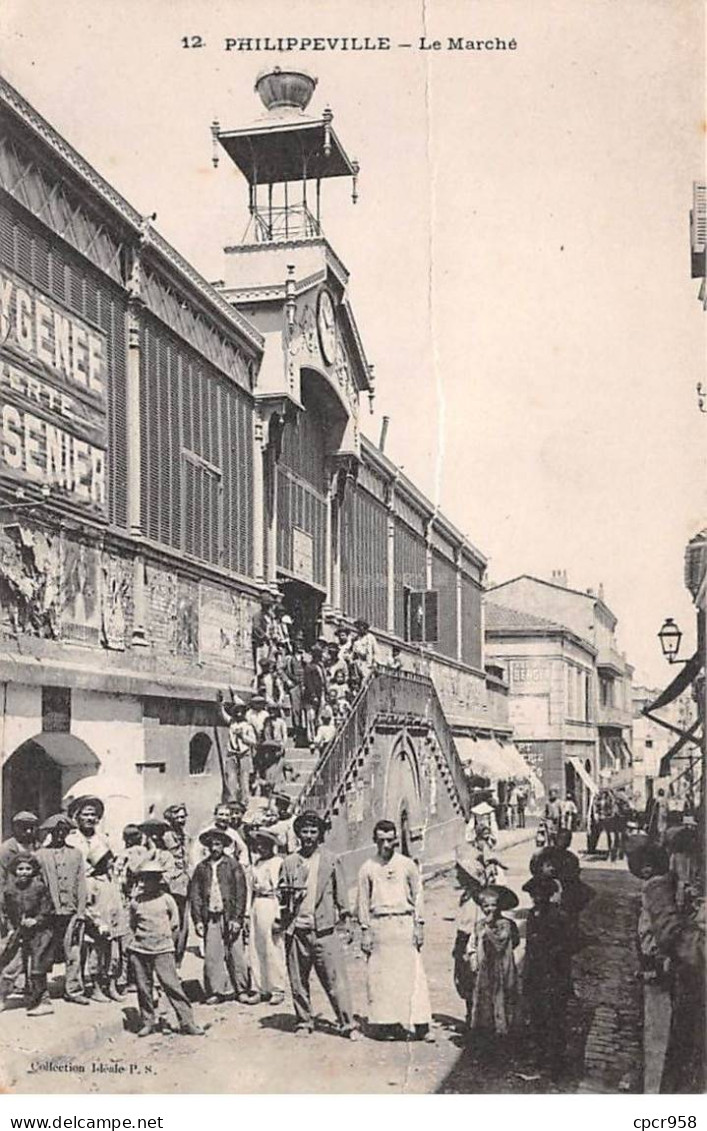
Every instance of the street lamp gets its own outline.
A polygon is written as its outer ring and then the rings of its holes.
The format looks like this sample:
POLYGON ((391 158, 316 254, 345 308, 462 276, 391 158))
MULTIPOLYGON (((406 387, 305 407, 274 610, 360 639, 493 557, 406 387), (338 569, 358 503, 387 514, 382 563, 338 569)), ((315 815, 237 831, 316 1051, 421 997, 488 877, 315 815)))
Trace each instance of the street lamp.
POLYGON ((683 634, 675 622, 673 618, 666 618, 658 634, 658 636, 663 654, 670 664, 687 662, 684 660, 677 659, 683 634))

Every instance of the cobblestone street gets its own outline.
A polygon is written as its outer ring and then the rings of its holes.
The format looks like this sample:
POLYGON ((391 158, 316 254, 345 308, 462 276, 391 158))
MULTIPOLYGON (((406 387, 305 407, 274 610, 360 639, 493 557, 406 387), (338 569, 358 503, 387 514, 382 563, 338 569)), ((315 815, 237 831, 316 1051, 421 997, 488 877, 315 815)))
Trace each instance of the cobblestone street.
MULTIPOLYGON (((464 1046, 459 1029, 464 1010, 452 984, 451 957, 458 892, 448 875, 427 884, 427 938, 424 954, 435 1021, 436 1044, 379 1043, 365 1038, 354 1045, 327 1031, 327 1023, 310 1040, 295 1039, 289 1005, 276 1009, 236 1005, 196 1006, 199 1021, 209 1029, 202 1040, 160 1035, 140 1041, 121 1028, 121 1008, 114 1005, 75 1009, 58 1001, 54 1017, 31 1020, 18 1010, 4 1015, 2 1062, 11 1066, 3 1086, 22 1092, 202 1092, 456 1092, 639 1091, 641 1087, 641 1006, 632 943, 638 886, 622 864, 611 865, 600 862, 583 864, 583 876, 597 894, 582 918, 586 944, 575 961, 575 998, 571 1003, 566 1075, 556 1084, 537 1071, 522 1036, 492 1056, 464 1046), (71 1064, 74 1070, 57 1072, 56 1064, 71 1064)), ((532 846, 529 842, 504 853, 509 884, 518 891, 525 879, 532 846)), ((355 945, 348 953, 356 1010, 365 1013, 365 964, 355 945)), ((198 973, 199 963, 188 956, 183 973, 187 982, 198 973)), ((317 986, 314 1001, 324 1018, 330 1017, 327 1003, 317 986)), ((125 1011, 130 1023, 136 1020, 132 997, 125 1011)), ((526 904, 519 909, 521 928, 526 904)))

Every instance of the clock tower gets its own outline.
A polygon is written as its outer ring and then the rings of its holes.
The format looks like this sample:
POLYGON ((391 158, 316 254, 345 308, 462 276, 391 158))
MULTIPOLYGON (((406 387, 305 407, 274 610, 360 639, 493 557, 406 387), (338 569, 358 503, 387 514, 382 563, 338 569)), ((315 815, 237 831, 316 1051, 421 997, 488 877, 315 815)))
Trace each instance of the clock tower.
POLYGON ((358 164, 348 156, 335 132, 331 108, 310 112, 318 81, 303 70, 274 67, 260 74, 254 85, 265 112, 250 125, 228 130, 213 122, 214 167, 226 153, 248 184, 248 220, 242 240, 225 248, 225 265, 221 293, 255 325, 266 340, 263 361, 252 382, 256 406, 256 442, 263 452, 261 475, 265 505, 264 579, 288 593, 320 592, 326 610, 335 612, 339 603, 337 573, 339 515, 350 479, 357 477, 360 458, 359 414, 362 395, 373 399, 373 377, 348 297, 349 272, 326 238, 322 223, 322 185, 331 178, 350 178, 354 204, 357 198, 358 164))

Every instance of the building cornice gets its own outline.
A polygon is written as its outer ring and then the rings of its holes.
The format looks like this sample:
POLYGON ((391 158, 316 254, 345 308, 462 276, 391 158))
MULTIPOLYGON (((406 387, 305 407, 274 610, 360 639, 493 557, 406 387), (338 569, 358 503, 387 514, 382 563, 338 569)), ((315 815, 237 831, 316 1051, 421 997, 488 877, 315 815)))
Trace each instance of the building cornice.
POLYGON ((469 558, 472 562, 483 570, 487 564, 487 559, 434 505, 370 439, 362 433, 361 438, 361 447, 364 460, 368 460, 389 482, 394 482, 396 494, 402 495, 429 522, 450 541, 454 548, 459 550, 469 558))
POLYGON ((599 652, 587 641, 571 631, 561 626, 553 627, 543 627, 485 628, 485 640, 548 639, 555 639, 566 640, 574 644, 595 659, 599 652))
POLYGON ((84 189, 90 189, 123 229, 127 228, 136 243, 151 247, 179 278, 180 282, 189 286, 210 309, 208 313, 215 314, 251 346, 258 353, 262 352, 264 339, 254 327, 218 293, 172 245, 145 221, 144 217, 63 138, 37 110, 26 101, 12 85, 0 76, 0 105, 7 110, 47 148, 62 168, 69 171, 74 182, 78 181, 84 189))

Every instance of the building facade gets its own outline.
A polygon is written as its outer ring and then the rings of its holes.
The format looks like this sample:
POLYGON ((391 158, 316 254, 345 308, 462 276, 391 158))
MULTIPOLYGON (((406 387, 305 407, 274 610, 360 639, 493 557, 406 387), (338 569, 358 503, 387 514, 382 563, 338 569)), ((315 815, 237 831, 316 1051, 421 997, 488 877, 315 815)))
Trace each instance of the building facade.
MULTIPOLYGON (((407 668, 432 676, 445 712, 463 715, 466 725, 484 722, 487 702, 481 619, 485 558, 360 431, 361 405, 373 391, 372 375, 348 298, 348 273, 309 211, 272 205, 266 230, 251 181, 253 228, 245 243, 227 249, 223 287, 210 286, 7 82, 0 84, 0 361, 2 377, 0 460, 0 671, 3 699, 1 752, 3 832, 18 808, 50 813, 82 779, 99 773, 114 814, 133 819, 182 797, 199 820, 219 798, 225 736, 216 726, 215 692, 228 684, 247 693, 254 677, 250 627, 264 593, 278 593, 308 639, 363 616, 378 634, 382 658, 397 643, 407 668)), ((312 121, 293 105, 289 123, 321 158, 320 175, 354 174, 326 113, 312 121)), ((289 151, 281 130, 273 161, 287 163, 289 151)), ((226 133, 216 139, 230 155, 241 151, 226 133)), ((270 173, 285 183, 292 170, 279 166, 270 173)), ((282 125, 281 109, 269 122, 276 134, 282 125)))
POLYGON ((510 717, 520 749, 533 759, 546 787, 556 786, 564 793, 572 793, 585 812, 590 794, 601 784, 629 784, 631 776, 632 669, 615 644, 616 618, 599 594, 570 589, 564 576, 556 574, 551 583, 526 575, 490 589, 486 614, 486 644, 488 657, 504 665, 510 691, 510 717))

